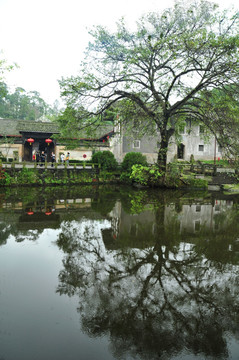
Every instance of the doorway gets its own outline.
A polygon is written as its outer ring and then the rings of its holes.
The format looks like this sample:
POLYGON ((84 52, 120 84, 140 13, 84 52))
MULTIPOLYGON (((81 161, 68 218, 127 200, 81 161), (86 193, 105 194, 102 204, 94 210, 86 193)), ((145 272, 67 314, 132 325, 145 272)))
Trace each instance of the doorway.
POLYGON ((32 161, 32 145, 31 145, 27 142, 25 142, 24 146, 24 150, 23 161, 32 161))
POLYGON ((185 145, 181 143, 180 143, 177 148, 177 158, 180 159, 184 159, 185 147, 185 145))
POLYGON ((32 159, 33 153, 37 153, 37 152, 41 153, 44 152, 46 156, 46 161, 49 162, 51 161, 51 153, 54 152, 55 147, 54 142, 53 142, 48 145, 45 143, 45 139, 36 139, 34 143, 34 144, 31 145, 27 142, 25 142, 24 147, 24 152, 23 161, 32 161, 32 159))

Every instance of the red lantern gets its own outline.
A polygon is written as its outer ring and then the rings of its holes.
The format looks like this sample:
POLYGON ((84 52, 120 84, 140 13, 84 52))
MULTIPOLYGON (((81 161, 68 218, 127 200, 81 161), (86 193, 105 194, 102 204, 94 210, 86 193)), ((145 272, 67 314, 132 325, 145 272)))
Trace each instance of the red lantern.
POLYGON ((83 158, 86 158, 88 156, 85 154, 83 154, 83 158))
POLYGON ((103 139, 103 144, 105 141, 105 139, 103 139))
POLYGON ((29 211, 28 210, 27 215, 33 215, 35 213, 33 211, 29 211))
POLYGON ((50 144, 50 142, 51 144, 53 140, 49 138, 44 141, 46 142, 49 147, 50 144))
POLYGON ((32 144, 33 142, 34 144, 34 139, 32 138, 28 138, 27 141, 31 146, 32 144))

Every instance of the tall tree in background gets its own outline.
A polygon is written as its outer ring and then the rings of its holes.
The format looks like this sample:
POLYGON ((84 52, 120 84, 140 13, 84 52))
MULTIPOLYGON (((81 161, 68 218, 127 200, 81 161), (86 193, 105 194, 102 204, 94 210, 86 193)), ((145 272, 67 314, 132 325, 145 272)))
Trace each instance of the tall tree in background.
POLYGON ((48 120, 46 119, 53 120, 57 116, 59 109, 57 109, 57 104, 56 102, 54 108, 48 105, 41 97, 39 92, 35 91, 26 92, 23 88, 17 87, 13 93, 10 93, 7 86, 4 82, 0 82, 0 117, 5 118, 19 119, 26 120, 48 120))
MULTIPOLYGON (((161 14, 151 13, 141 18, 137 24, 137 30, 133 31, 128 30, 123 20, 117 24, 117 30, 114 34, 101 26, 96 27, 91 33, 93 40, 88 46, 85 60, 82 64, 80 76, 60 80, 61 93, 66 102, 67 106, 75 110, 83 108, 88 110, 89 125, 92 118, 94 123, 97 115, 100 119, 105 110, 120 102, 119 113, 121 121, 131 122, 143 130, 143 133, 159 131, 160 148, 158 154, 158 164, 162 170, 166 167, 168 145, 171 137, 175 134, 179 122, 189 117, 195 120, 204 122, 212 130, 216 132, 212 122, 205 118, 208 113, 209 103, 204 95, 206 91, 210 92, 215 88, 227 93, 227 85, 237 84, 239 79, 239 58, 238 54, 239 42, 239 13, 232 13, 228 11, 220 12, 215 4, 205 1, 195 1, 188 5, 183 2, 176 2, 174 8, 164 10, 161 14)), ((220 121, 226 124, 227 118, 223 117, 220 121)), ((79 112, 78 119, 80 124, 82 118, 79 112)), ((212 116, 213 107, 210 107, 210 116, 212 116)))
POLYGON ((5 82, 4 75, 7 71, 11 71, 11 70, 18 66, 16 64, 10 65, 7 62, 1 55, 1 50, 0 53, 0 118, 8 118, 28 120, 38 120, 42 118, 52 120, 56 118, 60 110, 59 107, 59 102, 55 101, 53 108, 45 102, 41 97, 39 92, 35 91, 26 92, 22 87, 18 87, 11 93, 8 88, 8 86, 5 82))

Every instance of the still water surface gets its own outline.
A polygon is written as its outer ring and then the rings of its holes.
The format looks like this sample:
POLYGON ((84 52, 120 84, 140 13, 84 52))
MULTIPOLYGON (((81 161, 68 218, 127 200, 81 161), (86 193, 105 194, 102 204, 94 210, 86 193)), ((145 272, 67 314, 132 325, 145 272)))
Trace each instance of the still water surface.
POLYGON ((67 189, 59 188, 36 189, 28 188, 9 190, 0 189, 0 360, 58 360, 161 359, 239 359, 239 198, 218 193, 190 193, 156 190, 134 190, 123 187, 79 187, 67 189))

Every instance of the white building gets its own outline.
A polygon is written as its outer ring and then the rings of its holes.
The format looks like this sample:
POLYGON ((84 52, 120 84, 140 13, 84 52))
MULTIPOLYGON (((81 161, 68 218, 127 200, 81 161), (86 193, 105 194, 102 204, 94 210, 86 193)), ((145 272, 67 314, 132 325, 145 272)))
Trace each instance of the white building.
MULTIPOLYGON (((199 125, 191 125, 189 121, 182 130, 177 140, 175 137, 171 137, 168 153, 167 161, 171 163, 174 159, 190 161, 191 155, 193 155, 195 160, 212 160, 220 158, 221 159, 223 155, 222 149, 217 142, 214 136, 206 134, 203 127, 199 125)), ((127 134, 119 125, 114 130, 114 137, 112 137, 110 142, 111 146, 111 150, 114 154, 118 162, 122 162, 125 155, 129 152, 140 152, 145 155, 149 163, 154 163, 157 161, 157 157, 160 144, 160 133, 155 130, 155 135, 139 137, 127 134)))

